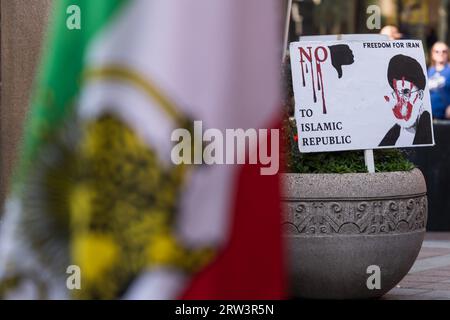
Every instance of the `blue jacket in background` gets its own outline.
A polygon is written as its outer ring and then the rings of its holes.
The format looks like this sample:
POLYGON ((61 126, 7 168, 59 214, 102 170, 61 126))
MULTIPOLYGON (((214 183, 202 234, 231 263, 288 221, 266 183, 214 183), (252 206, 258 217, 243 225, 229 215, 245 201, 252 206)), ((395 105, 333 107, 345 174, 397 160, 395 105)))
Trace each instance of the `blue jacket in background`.
POLYGON ((450 105, 450 66, 448 63, 445 68, 438 72, 435 67, 431 67, 428 69, 429 85, 433 117, 440 119, 445 119, 445 112, 446 108, 450 105))

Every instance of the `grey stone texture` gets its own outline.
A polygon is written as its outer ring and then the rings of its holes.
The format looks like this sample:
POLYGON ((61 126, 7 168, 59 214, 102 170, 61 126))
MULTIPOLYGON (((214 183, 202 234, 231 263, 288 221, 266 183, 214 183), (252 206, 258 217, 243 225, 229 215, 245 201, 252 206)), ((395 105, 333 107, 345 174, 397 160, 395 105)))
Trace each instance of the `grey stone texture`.
POLYGON ((386 198, 386 195, 395 196, 409 196, 413 194, 426 194, 426 185, 425 180, 420 170, 416 169, 406 173, 402 172, 376 173, 372 174, 364 173, 334 174, 284 174, 284 198, 306 199, 321 198, 343 198, 347 199, 352 198, 386 198))
POLYGON ((9 185, 13 168, 17 158, 17 152, 22 136, 23 123, 29 104, 31 89, 40 55, 43 36, 47 23, 52 0, 31 1, 27 0, 1 0, 1 77, 2 83, 0 115, 0 155, 1 159, 0 180, 0 196, 2 204, 9 185))
POLYGON ((419 253, 425 232, 427 213, 426 185, 423 176, 418 169, 408 172, 364 174, 283 174, 284 195, 283 193, 285 235, 289 252, 289 265, 293 296, 304 298, 339 299, 359 299, 380 297, 393 288, 408 273, 419 253), (367 273, 367 268, 373 265, 379 266, 381 271, 381 289, 369 290, 366 284, 367 280, 372 273, 367 273))

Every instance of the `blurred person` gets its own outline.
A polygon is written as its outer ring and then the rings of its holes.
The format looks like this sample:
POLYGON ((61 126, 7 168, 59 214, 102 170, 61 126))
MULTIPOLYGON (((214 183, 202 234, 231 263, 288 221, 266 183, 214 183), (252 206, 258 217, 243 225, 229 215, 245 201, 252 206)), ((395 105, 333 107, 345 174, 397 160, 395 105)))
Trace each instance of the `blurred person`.
POLYGON ((277 124, 279 116, 279 0, 222 1, 198 0, 169 1, 163 0, 77 0, 84 18, 81 30, 71 31, 66 28, 66 10, 72 0, 55 1, 54 18, 34 94, 14 183, 0 228, 0 298, 13 299, 278 299, 284 297, 280 204, 278 176, 260 176, 260 165, 175 165, 171 159, 173 144, 170 137, 176 128, 191 132, 194 119, 203 121, 205 129, 266 128, 277 124), (80 287, 71 289, 68 285, 71 267, 80 267, 80 287))
POLYGON ((397 27, 392 25, 387 25, 381 29, 380 34, 388 36, 389 40, 398 40, 402 38, 403 37, 402 33, 400 33, 397 27))
POLYGON ((449 49, 446 43, 440 42, 436 42, 431 49, 431 64, 428 70, 429 84, 433 117, 437 119, 450 119, 450 76, 449 53, 449 49))

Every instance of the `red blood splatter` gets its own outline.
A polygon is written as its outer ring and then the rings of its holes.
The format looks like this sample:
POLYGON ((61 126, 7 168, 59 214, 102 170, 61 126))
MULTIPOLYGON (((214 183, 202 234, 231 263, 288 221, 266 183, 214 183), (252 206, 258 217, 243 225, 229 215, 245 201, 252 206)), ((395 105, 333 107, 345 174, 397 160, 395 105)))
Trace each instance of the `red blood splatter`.
POLYGON ((412 112, 413 107, 411 103, 406 101, 405 101, 404 97, 399 95, 397 88, 396 79, 393 80, 393 85, 397 100, 396 104, 393 109, 394 116, 398 119, 407 121, 410 119, 412 112), (402 110, 406 104, 407 109, 405 114, 403 116, 402 111, 402 110))
POLYGON ((404 116, 401 112, 402 108, 402 105, 398 103, 397 104, 394 108, 393 111, 396 118, 402 120, 408 121, 410 119, 412 112, 413 107, 411 103, 409 102, 407 102, 406 109, 407 107, 406 113, 404 116), (400 107, 397 106, 401 105, 400 106, 400 107))

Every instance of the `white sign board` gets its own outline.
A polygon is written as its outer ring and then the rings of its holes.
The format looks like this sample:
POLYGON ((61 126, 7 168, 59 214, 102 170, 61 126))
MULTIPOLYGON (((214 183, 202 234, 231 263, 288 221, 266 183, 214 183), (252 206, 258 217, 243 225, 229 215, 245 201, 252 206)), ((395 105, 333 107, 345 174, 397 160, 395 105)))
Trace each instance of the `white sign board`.
POLYGON ((290 44, 291 63, 295 101, 295 117, 297 122, 299 147, 301 152, 316 152, 434 145, 432 126, 431 107, 424 53, 421 41, 412 40, 387 41, 381 40, 366 40, 362 41, 303 41, 290 44))

